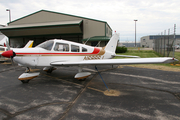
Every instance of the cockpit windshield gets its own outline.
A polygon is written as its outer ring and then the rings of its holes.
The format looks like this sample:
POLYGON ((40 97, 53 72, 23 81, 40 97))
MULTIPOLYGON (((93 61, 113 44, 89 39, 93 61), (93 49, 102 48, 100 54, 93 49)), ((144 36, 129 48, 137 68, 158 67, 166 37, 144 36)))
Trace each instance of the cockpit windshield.
POLYGON ((54 41, 48 41, 44 42, 40 44, 37 46, 35 47, 40 47, 47 50, 51 50, 54 43, 54 41))

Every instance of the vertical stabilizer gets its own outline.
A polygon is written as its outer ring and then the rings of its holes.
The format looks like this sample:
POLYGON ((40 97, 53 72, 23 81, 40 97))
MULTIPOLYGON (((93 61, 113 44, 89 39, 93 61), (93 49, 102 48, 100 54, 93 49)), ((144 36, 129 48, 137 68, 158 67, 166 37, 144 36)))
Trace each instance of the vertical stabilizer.
POLYGON ((115 53, 116 48, 118 40, 119 40, 119 34, 115 33, 111 38, 105 48, 106 51, 109 51, 115 53))

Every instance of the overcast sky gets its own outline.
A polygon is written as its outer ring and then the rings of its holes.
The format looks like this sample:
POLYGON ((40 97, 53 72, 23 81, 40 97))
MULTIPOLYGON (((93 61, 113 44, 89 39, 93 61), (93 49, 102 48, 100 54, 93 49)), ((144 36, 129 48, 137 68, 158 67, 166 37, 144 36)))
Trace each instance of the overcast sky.
POLYGON ((87 0, 30 0, 0 0, 0 24, 7 24, 9 21, 9 15, 6 10, 7 8, 11 10, 12 21, 27 15, 43 9, 58 12, 75 15, 95 19, 105 21, 109 24, 113 31, 117 31, 120 35, 120 41, 135 41, 135 24, 134 19, 137 19, 137 41, 139 41, 142 36, 151 35, 156 35, 160 34, 166 30, 166 35, 169 28, 173 34, 173 27, 175 23, 177 27, 177 34, 180 33, 180 27, 178 26, 180 21, 180 0, 87 0))

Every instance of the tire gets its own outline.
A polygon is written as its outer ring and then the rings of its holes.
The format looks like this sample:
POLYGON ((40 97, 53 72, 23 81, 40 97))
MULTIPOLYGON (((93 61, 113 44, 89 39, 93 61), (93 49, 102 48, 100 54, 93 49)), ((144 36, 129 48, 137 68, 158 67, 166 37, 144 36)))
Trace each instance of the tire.
POLYGON ((29 83, 30 80, 22 80, 20 81, 24 84, 25 83, 29 83))

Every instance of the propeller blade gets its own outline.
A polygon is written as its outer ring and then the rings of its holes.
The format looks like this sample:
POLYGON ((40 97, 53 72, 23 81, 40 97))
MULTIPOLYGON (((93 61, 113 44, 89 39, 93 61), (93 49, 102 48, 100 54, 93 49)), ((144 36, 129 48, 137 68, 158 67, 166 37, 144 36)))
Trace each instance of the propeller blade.
MULTIPOLYGON (((13 58, 14 56, 15 58, 16 54, 13 50, 9 50, 4 52, 1 54, 3 56, 11 59, 11 63, 13 67, 14 67, 13 58)), ((14 68, 14 69, 15 69, 16 68, 14 68)))
POLYGON ((11 55, 10 59, 11 57, 11 63, 15 71, 14 61, 13 63, 13 57, 11 55))
POLYGON ((8 49, 9 51, 10 49, 10 48, 8 40, 6 38, 6 45, 8 49))

